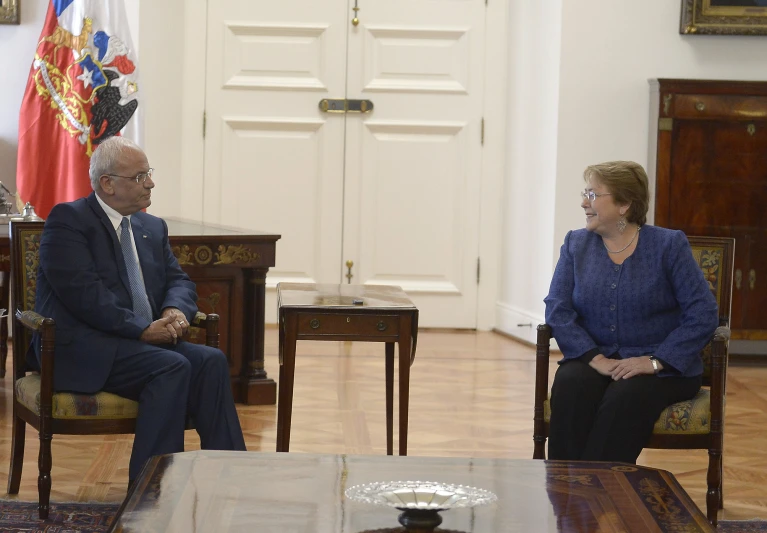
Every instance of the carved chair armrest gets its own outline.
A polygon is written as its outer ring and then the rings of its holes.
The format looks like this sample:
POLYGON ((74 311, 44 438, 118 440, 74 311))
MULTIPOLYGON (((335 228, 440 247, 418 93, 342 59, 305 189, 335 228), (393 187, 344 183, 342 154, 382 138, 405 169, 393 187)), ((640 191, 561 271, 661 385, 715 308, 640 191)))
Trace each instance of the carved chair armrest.
POLYGON ((219 324, 220 318, 218 314, 205 314, 198 311, 192 321, 191 326, 204 329, 206 333, 206 345, 212 347, 219 348, 219 324))
POLYGON ((42 328, 45 317, 33 311, 25 311, 17 310, 15 316, 19 323, 25 327, 35 332, 39 332, 42 328))
POLYGON ((41 383, 40 409, 42 414, 50 415, 52 403, 53 389, 54 361, 55 331, 55 321, 51 318, 44 317, 38 313, 30 310, 25 311, 17 310, 15 316, 18 323, 40 335, 41 346, 40 347, 41 369, 40 373, 41 383))
POLYGON ((720 338, 726 342, 730 340, 731 335, 731 331, 729 327, 725 326, 718 326, 715 332, 713 340, 716 341, 720 338))

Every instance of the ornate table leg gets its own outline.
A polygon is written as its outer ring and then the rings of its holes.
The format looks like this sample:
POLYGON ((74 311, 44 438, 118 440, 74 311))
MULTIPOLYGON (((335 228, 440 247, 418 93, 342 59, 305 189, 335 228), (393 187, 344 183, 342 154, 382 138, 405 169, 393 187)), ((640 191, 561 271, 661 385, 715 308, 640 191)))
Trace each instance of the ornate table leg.
POLYGON ((246 273, 247 293, 247 304, 250 308, 245 316, 253 316, 253 323, 246 323, 243 332, 243 345, 244 349, 240 398, 243 402, 249 405, 272 405, 276 403, 276 396, 277 390, 275 381, 267 377, 264 367, 264 331, 265 309, 265 279, 268 268, 247 269, 246 273))

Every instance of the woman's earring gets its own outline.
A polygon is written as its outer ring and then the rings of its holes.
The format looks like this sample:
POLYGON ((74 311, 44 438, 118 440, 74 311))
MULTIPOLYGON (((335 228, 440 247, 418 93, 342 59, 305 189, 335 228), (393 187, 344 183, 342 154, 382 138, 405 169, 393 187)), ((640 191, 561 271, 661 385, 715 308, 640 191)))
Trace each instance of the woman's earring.
POLYGON ((617 223, 617 228, 620 233, 623 234, 627 226, 625 215, 622 214, 621 217, 617 223))

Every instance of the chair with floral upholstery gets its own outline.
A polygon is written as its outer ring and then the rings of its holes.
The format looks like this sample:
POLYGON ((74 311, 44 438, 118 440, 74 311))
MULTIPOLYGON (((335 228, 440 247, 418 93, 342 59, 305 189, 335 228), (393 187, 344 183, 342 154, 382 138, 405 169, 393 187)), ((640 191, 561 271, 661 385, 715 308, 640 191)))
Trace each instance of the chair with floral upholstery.
MULTIPOLYGON (((39 517, 44 520, 48 517, 51 486, 51 441, 53 434, 130 434, 134 432, 138 403, 107 392, 99 392, 94 395, 54 392, 53 387, 55 321, 34 312, 35 295, 39 260, 39 245, 44 226, 43 222, 12 222, 10 226, 12 300, 15 308, 13 319, 13 404, 12 443, 8 481, 8 494, 17 494, 20 486, 25 444, 26 423, 39 431, 40 447, 38 462, 39 517), (26 363, 26 355, 33 331, 41 334, 41 372, 31 372, 26 363)), ((192 327, 204 328, 206 345, 219 347, 218 315, 198 313, 192 327)))
MULTIPOLYGON (((707 449, 709 454, 707 481, 708 488, 706 497, 707 517, 716 526, 718 510, 723 508, 722 467, 725 391, 728 356, 729 330, 734 262, 734 239, 728 238, 689 236, 689 241, 695 258, 702 270, 717 301, 720 325, 712 335, 712 339, 701 354, 704 364, 703 389, 691 400, 670 405, 661 415, 656 423, 650 440, 645 447, 663 449, 707 449)), ((550 410, 549 399, 549 346, 552 332, 550 326, 541 323, 537 329, 534 419, 534 459, 545 459, 545 446, 549 431, 550 410)))

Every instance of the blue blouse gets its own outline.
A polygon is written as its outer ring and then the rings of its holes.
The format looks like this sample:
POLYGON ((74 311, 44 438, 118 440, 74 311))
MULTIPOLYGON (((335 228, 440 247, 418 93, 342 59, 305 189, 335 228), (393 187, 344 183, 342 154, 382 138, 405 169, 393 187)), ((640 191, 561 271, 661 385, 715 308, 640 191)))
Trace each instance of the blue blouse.
POLYGON ((703 370, 700 352, 711 339, 718 324, 717 302, 692 254, 684 232, 646 225, 642 227, 634 253, 620 265, 616 265, 610 258, 599 235, 584 229, 569 232, 562 246, 546 303, 546 319, 566 360, 578 358, 595 350, 604 355, 626 358, 652 354, 673 368, 665 368, 659 375, 699 376, 703 370))

